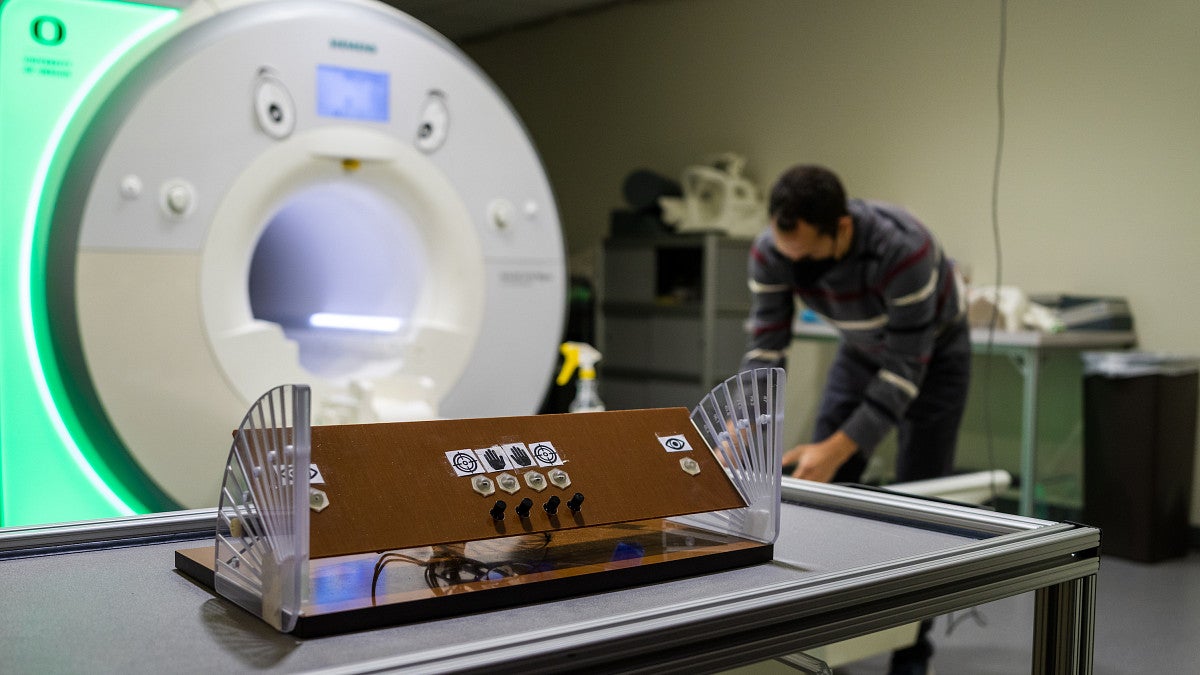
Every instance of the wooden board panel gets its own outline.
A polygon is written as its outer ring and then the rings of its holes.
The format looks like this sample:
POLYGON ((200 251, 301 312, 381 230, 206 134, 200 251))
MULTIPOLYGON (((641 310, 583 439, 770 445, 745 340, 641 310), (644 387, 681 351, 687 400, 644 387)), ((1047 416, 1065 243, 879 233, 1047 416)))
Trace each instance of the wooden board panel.
POLYGON ((742 507, 746 505, 693 426, 685 408, 359 425, 321 426, 312 428, 312 457, 324 482, 313 486, 327 493, 330 506, 312 514, 310 557, 319 558, 558 530, 742 507), (474 477, 485 476, 496 485, 504 473, 516 478, 520 487, 513 495, 498 489, 486 497, 473 490, 474 477), (547 478, 554 468, 566 472, 572 484, 564 488, 548 484, 539 492, 527 483, 531 473, 547 478), (528 518, 517 517, 515 508, 526 497, 533 502, 528 518), (542 507, 553 495, 561 501, 557 514, 551 517, 542 507), (498 499, 507 503, 503 520, 495 520, 490 514, 498 499), (572 512, 566 505, 577 492, 585 497, 579 512, 572 512), (694 460, 700 471, 692 476, 680 467, 682 458, 694 460), (465 468, 479 473, 459 476, 465 468), (667 451, 682 444, 683 451, 667 451))

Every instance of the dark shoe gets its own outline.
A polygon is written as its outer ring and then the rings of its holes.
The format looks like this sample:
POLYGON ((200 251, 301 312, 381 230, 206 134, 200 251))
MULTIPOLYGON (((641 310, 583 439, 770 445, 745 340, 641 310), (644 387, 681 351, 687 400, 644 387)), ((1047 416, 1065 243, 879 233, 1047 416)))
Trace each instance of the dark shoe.
POLYGON ((932 675, 933 671, 929 664, 934 651, 932 643, 929 638, 933 623, 933 619, 928 619, 921 622, 916 642, 910 646, 892 653, 889 675, 932 675))
POLYGON ((929 664, 932 650, 928 645, 920 641, 911 647, 893 652, 888 673, 892 675, 933 675, 933 669, 929 664))
POLYGON ((935 675, 932 666, 930 666, 928 660, 906 660, 902 659, 898 660, 894 654, 888 673, 891 675, 935 675))

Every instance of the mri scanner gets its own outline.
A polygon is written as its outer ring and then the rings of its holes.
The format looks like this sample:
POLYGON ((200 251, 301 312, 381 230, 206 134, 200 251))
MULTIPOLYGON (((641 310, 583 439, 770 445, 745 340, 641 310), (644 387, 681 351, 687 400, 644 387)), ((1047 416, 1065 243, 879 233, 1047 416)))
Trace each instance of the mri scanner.
POLYGON ((258 395, 281 382, 306 382, 313 388, 313 423, 531 414, 550 380, 564 316, 565 269, 557 212, 543 168, 520 122, 487 78, 446 39, 392 8, 369 0, 203 0, 159 4, 77 0, 9 0, 0 7, 0 350, 0 524, 15 525, 214 505, 232 427, 258 395))

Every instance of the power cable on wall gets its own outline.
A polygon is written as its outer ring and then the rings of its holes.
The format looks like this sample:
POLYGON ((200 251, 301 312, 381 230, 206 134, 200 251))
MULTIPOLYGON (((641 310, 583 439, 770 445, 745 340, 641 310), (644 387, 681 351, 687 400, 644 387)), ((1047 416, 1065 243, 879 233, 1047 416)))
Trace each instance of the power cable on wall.
POLYGON ((992 471, 991 484, 992 503, 996 505, 998 494, 994 474, 996 464, 991 413, 991 374, 993 358, 994 335, 999 314, 999 291, 1002 279, 1002 252, 999 223, 999 190, 1003 153, 1005 122, 1004 77, 1005 73, 1007 38, 1007 0, 1000 0, 1000 19, 999 42, 996 88, 997 94, 997 132, 991 198, 991 222, 995 260, 994 286, 996 295, 988 325, 984 369, 984 429, 989 466, 992 471))

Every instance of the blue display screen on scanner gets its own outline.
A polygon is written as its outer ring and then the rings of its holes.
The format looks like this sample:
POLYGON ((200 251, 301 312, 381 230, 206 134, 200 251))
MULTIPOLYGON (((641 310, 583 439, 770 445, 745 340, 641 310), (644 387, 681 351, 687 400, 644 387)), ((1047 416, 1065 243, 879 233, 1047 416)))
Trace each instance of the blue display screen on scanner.
POLYGON ((319 64, 317 72, 317 111, 320 116, 368 121, 385 122, 389 120, 389 74, 385 72, 373 72, 319 64))

